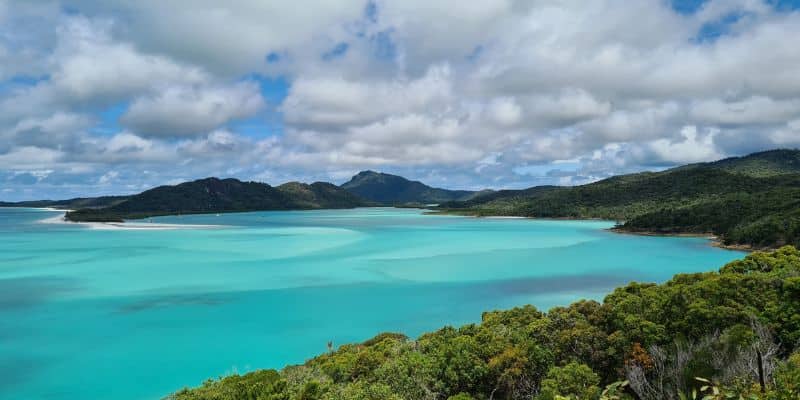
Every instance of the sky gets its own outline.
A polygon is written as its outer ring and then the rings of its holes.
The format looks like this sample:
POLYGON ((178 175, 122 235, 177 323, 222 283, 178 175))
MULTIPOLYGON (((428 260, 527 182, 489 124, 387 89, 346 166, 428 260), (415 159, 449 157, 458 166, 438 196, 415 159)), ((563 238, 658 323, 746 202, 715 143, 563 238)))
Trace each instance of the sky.
POLYGON ((103 0, 0 0, 0 200, 49 199, 138 192, 151 187, 210 176, 239 178, 277 184, 293 180, 343 182, 365 168, 394 173, 446 188, 518 188, 545 184, 576 185, 618 174, 718 159, 767 149, 800 147, 800 0, 561 0, 364 0, 249 0, 103 0))

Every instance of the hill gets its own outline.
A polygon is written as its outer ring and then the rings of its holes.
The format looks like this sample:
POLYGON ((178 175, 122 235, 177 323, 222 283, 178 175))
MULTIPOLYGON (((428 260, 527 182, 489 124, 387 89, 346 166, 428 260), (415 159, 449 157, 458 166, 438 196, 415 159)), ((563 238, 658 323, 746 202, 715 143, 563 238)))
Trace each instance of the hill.
POLYGON ((197 389, 183 389, 167 398, 173 400, 319 399, 404 400, 435 399, 462 400, 510 399, 519 400, 585 399, 590 400, 635 399, 799 399, 800 391, 800 251, 788 245, 772 253, 755 252, 714 272, 677 275, 664 284, 631 283, 608 294, 602 303, 585 300, 544 312, 530 306, 483 313, 480 323, 454 327, 448 326, 412 339, 399 333, 382 333, 362 343, 346 344, 297 365, 278 370, 262 370, 207 380, 197 389))
POLYGON ((425 204, 439 203, 457 200, 467 200, 477 193, 473 191, 452 190, 430 187, 418 181, 412 181, 400 176, 372 171, 361 171, 349 181, 341 185, 341 187, 365 199, 378 203, 388 205, 400 205, 408 203, 425 204))
POLYGON ((589 184, 573 187, 541 186, 520 190, 470 191, 435 188, 399 176, 371 171, 362 171, 340 187, 322 182, 307 184, 292 182, 276 187, 261 183, 211 178, 148 190, 138 195, 13 203, 0 203, 0 206, 53 207, 78 210, 67 215, 73 221, 113 221, 169 214, 355 207, 380 205, 419 206, 436 203, 438 211, 482 216, 495 215, 547 218, 593 218, 619 221, 618 231, 638 233, 675 234, 711 234, 719 236, 723 245, 772 248, 787 244, 800 245, 800 150, 779 149, 705 163, 692 164, 658 172, 646 172, 617 176, 589 184))
POLYGON ((244 182, 234 179, 207 178, 171 186, 161 186, 130 197, 119 203, 104 208, 86 208, 66 213, 67 220, 79 222, 110 222, 164 215, 230 212, 332 208, 350 208, 366 205, 366 203, 350 193, 332 184, 318 182, 310 185, 298 183, 289 183, 276 188, 264 183, 254 182, 244 182))
POLYGON ((61 209, 99 208, 111 206, 117 204, 126 200, 130 196, 103 196, 99 197, 77 198, 63 200, 41 200, 14 202, 0 202, 0 207, 21 207, 40 208, 47 207, 61 209))
POLYGON ((275 188, 292 201, 295 207, 311 209, 316 209, 351 208, 355 206, 364 206, 369 204, 354 194, 335 185, 327 182, 315 182, 311 184, 307 184, 298 182, 289 182, 275 188))
POLYGON ((613 177, 586 185, 571 187, 538 187, 517 191, 502 191, 474 198, 468 201, 443 203, 439 209, 443 211, 479 215, 507 215, 546 218, 595 218, 621 221, 619 230, 627 232, 716 234, 725 245, 745 245, 753 247, 775 247, 785 244, 800 244, 800 150, 776 150, 708 163, 688 165, 660 172, 647 172, 613 177))
POLYGON ((778 149, 755 153, 741 157, 733 157, 713 162, 689 165, 689 167, 695 166, 719 169, 734 173, 757 177, 763 177, 794 173, 800 173, 800 151, 788 149, 778 149))

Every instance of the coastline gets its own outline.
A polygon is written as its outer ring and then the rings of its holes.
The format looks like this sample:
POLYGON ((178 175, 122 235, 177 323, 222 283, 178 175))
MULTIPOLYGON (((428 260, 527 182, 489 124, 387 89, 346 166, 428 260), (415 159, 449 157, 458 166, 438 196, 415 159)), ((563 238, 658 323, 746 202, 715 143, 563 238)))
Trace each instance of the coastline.
POLYGON ((63 214, 39 220, 38 223, 49 224, 59 224, 81 226, 96 230, 171 230, 194 229, 219 229, 229 227, 225 225, 173 224, 162 223, 140 222, 76 222, 67 220, 65 217, 67 210, 48 208, 38 208, 47 211, 62 211, 63 214))
MULTIPOLYGON (((721 249, 746 252, 774 250, 781 246, 759 248, 744 244, 724 244, 719 236, 709 232, 705 233, 670 233, 650 231, 629 231, 615 227, 605 229, 614 233, 632 235, 660 237, 686 237, 707 239, 710 246, 716 247, 721 249)), ((542 220, 565 221, 609 221, 601 218, 556 217, 544 218, 518 216, 486 215, 482 215, 478 213, 466 211, 454 211, 446 210, 442 211, 429 209, 425 214, 430 215, 453 215, 480 218, 505 219, 521 219, 542 220)))
MULTIPOLYGON (((46 207, 32 208, 44 211, 59 211, 65 213, 59 216, 50 217, 39 221, 40 223, 61 224, 76 224, 98 230, 169 230, 192 229, 216 229, 228 227, 224 225, 207 225, 173 224, 142 222, 80 222, 70 221, 65 218, 66 213, 70 210, 46 207)), ((746 252, 773 250, 777 248, 767 247, 760 248, 744 244, 724 244, 717 235, 709 232, 705 233, 672 233, 649 231, 629 231, 615 227, 604 230, 619 234, 647 236, 704 238, 708 240, 709 245, 721 249, 746 252)), ((521 216, 483 215, 472 212, 446 211, 434 210, 427 208, 419 208, 426 215, 435 215, 444 216, 448 215, 492 219, 524 219, 549 221, 611 221, 601 218, 558 217, 542 218, 521 216)))
POLYGON ((572 217, 532 217, 524 216, 502 215, 484 215, 476 212, 444 210, 434 210, 427 208, 419 208, 422 210, 426 210, 423 214, 430 215, 447 215, 479 218, 494 219, 524 219, 548 221, 608 221, 613 222, 613 220, 604 218, 572 217))
POLYGON ((681 237, 700 238, 707 239, 710 246, 716 247, 722 249, 728 250, 750 252, 762 250, 775 250, 772 248, 756 248, 752 246, 743 244, 724 244, 718 236, 712 233, 670 233, 650 231, 630 231, 614 227, 606 230, 619 234, 659 237, 681 237))

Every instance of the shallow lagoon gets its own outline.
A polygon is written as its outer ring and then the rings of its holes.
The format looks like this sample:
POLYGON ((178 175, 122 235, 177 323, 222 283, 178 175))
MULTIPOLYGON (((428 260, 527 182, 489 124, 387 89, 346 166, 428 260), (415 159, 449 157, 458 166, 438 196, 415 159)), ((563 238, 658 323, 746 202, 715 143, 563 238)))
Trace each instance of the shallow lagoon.
POLYGON ((328 340, 338 344, 364 340, 382 331, 402 332, 412 336, 449 324, 478 322, 482 311, 531 303, 543 309, 585 298, 601 299, 608 291, 631 280, 663 282, 676 273, 713 270, 743 254, 709 246, 705 239, 621 235, 605 231, 613 223, 601 221, 555 221, 424 215, 420 210, 375 208, 370 209, 228 214, 153 218, 153 223, 220 225, 216 228, 162 230, 92 229, 82 225, 41 223, 59 212, 0 208, 0 399, 155 399, 186 385, 193 386, 212 376, 301 362, 325 350, 328 340))

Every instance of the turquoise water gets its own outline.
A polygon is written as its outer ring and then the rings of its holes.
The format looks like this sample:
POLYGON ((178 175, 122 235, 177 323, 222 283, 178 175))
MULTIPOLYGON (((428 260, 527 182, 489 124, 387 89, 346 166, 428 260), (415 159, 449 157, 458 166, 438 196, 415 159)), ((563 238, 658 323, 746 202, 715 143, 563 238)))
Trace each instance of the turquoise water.
POLYGON ((100 230, 72 224, 47 224, 40 221, 60 214, 52 211, 0 208, 0 399, 156 399, 186 385, 195 386, 208 377, 300 362, 326 349, 326 343, 360 342, 384 330, 416 335, 446 325, 480 321, 480 312, 530 303, 544 309, 583 298, 599 299, 614 287, 632 281, 664 281, 676 273, 712 270, 743 254, 711 247, 702 239, 628 236, 605 231, 612 223, 599 221, 544 221, 423 215, 419 210, 382 208, 326 211, 270 212, 156 218, 157 223, 220 225, 225 227, 169 230, 100 230))

